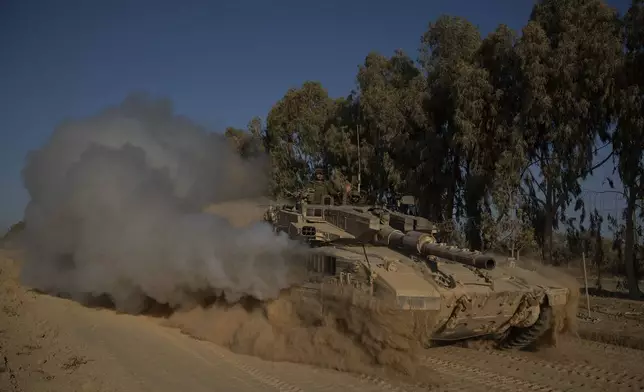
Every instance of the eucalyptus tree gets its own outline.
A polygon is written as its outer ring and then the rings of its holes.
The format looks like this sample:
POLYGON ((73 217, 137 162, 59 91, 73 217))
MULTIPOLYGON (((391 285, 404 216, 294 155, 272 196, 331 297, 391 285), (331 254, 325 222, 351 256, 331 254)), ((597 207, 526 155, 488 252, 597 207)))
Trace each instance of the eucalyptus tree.
POLYGON ((334 100, 329 97, 328 93, 319 82, 307 81, 298 89, 293 88, 288 90, 283 98, 278 101, 271 109, 267 117, 265 136, 265 145, 270 156, 273 167, 273 194, 280 195, 295 191, 301 187, 311 174, 313 165, 325 165, 322 145, 325 132, 334 116, 336 105, 334 100))
POLYGON ((410 186, 408 174, 414 167, 410 159, 409 141, 425 126, 425 114, 422 107, 422 101, 425 90, 424 79, 413 61, 403 52, 398 50, 390 58, 374 52, 368 54, 359 69, 357 77, 358 124, 363 131, 361 145, 366 164, 364 170, 365 177, 369 179, 371 191, 378 199, 386 194, 397 193, 410 186))
POLYGON ((536 228, 542 232, 544 258, 552 259, 553 230, 562 216, 563 210, 580 191, 579 180, 592 172, 597 139, 605 143, 610 137, 609 131, 614 115, 615 72, 622 56, 617 13, 600 0, 543 0, 534 6, 530 19, 517 46, 517 51, 520 61, 520 70, 518 82, 521 86, 521 101, 520 124, 524 131, 528 157, 538 172, 527 171, 528 179, 527 184, 534 203, 542 210, 542 227, 536 228))
POLYGON ((614 150, 617 156, 617 170, 624 186, 624 193, 626 200, 625 216, 624 241, 624 262, 630 295, 635 298, 641 295, 636 274, 634 250, 636 246, 635 236, 636 216, 637 203, 644 197, 644 51, 644 0, 633 0, 632 4, 624 18, 625 60, 619 71, 619 90, 618 97, 619 117, 617 129, 614 136, 614 150))
POLYGON ((418 181, 428 183, 428 187, 441 191, 440 198, 436 197, 432 198, 431 214, 433 218, 449 221, 459 217, 462 213, 463 187, 465 181, 463 172, 468 160, 466 149, 470 146, 472 133, 480 121, 480 107, 483 93, 477 90, 484 82, 484 76, 475 65, 475 58, 481 43, 481 39, 478 29, 464 18, 444 15, 429 25, 427 30, 421 38, 419 63, 427 80, 427 97, 426 108, 430 126, 426 127, 423 161, 418 167, 418 181), (471 98, 476 101, 468 107, 466 101, 471 98))

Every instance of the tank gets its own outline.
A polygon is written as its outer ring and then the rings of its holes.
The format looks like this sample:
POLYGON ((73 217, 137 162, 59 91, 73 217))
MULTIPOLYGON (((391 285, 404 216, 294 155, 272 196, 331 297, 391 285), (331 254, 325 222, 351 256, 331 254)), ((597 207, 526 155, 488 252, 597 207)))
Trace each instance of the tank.
POLYGON ((403 312, 430 312, 435 319, 425 346, 430 346, 438 342, 451 342, 476 338, 488 338, 494 340, 500 349, 522 349, 534 343, 554 326, 553 309, 565 307, 568 296, 568 289, 534 271, 518 267, 511 259, 452 246, 438 241, 441 236, 436 225, 424 218, 385 207, 362 205, 333 205, 333 198, 326 196, 320 205, 306 203, 305 197, 290 205, 271 206, 264 216, 277 232, 287 233, 290 238, 307 243, 311 247, 306 266, 306 281, 300 288, 305 291, 324 295, 324 287, 348 287, 369 297, 394 304, 396 310, 403 312))

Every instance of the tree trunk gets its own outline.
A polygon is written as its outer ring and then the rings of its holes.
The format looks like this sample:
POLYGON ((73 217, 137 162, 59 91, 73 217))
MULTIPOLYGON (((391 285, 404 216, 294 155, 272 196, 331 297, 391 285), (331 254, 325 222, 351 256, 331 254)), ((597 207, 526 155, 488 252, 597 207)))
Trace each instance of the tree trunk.
POLYGON ((635 259, 634 255, 635 239, 634 225, 635 217, 635 208, 636 202, 635 197, 636 193, 629 189, 628 195, 626 211, 625 240, 624 263, 630 298, 639 298, 641 294, 638 284, 638 280, 635 271, 635 259))
POLYGON ((596 255, 597 277, 599 283, 598 285, 598 289, 602 290, 601 283, 601 268, 605 262, 605 256, 603 246, 603 241, 601 225, 602 221, 597 214, 597 220, 596 243, 596 248, 597 250, 596 255))
POLYGON ((447 190, 447 196, 444 214, 444 220, 451 222, 454 217, 454 210, 456 193, 458 180, 460 176, 459 170, 460 170, 459 163, 460 165, 460 158, 457 154, 453 159, 453 166, 449 169, 451 169, 452 175, 449 186, 447 190))
POLYGON ((468 162, 466 176, 465 201, 466 219, 467 217, 466 233, 467 241, 471 250, 482 250, 482 237, 481 233, 482 219, 482 213, 480 203, 484 196, 483 189, 482 180, 479 175, 471 174, 469 164, 468 162))
POLYGON ((543 244, 543 258, 545 263, 552 263, 553 234, 554 206, 554 191, 549 181, 546 186, 546 190, 544 210, 543 244))

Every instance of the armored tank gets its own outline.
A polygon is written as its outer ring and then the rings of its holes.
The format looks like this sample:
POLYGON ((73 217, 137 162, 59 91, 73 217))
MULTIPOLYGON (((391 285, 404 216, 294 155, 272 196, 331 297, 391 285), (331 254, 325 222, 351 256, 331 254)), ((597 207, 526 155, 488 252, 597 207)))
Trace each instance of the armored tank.
POLYGON ((304 198, 292 205, 271 206, 266 212, 265 219, 273 225, 275 231, 286 233, 293 239, 305 242, 311 247, 310 257, 306 262, 307 280, 302 286, 303 290, 324 294, 324 287, 346 287, 372 298, 393 303, 398 312, 431 312, 435 318, 427 346, 437 342, 450 342, 475 338, 489 338, 496 341, 499 349, 522 349, 534 343, 554 326, 553 310, 565 306, 568 296, 568 289, 534 271, 518 267, 509 259, 501 260, 495 256, 452 246, 439 242, 440 234, 436 226, 424 218, 383 207, 363 205, 334 205, 332 197, 325 196, 322 204, 308 204, 304 198))

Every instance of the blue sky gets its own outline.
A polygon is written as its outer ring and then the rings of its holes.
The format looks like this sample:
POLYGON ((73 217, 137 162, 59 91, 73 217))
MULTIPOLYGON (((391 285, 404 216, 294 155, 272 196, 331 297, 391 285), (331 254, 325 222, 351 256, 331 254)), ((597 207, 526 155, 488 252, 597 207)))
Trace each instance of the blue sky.
MULTIPOLYGON (((89 115, 108 105, 119 103, 130 91, 145 91, 173 99, 177 111, 214 130, 221 130, 227 126, 244 127, 254 115, 265 117, 271 107, 288 89, 308 80, 320 80, 333 96, 345 95, 354 85, 357 67, 372 49, 388 55, 399 47, 415 57, 420 38, 429 23, 442 14, 459 15, 470 19, 485 35, 502 22, 517 30, 528 20, 533 1, 521 0, 477 1, 473 0, 433 1, 336 0, 316 1, 239 0, 227 2, 192 0, 173 1, 163 0, 1 0, 0 5, 0 180, 0 230, 21 218, 29 197, 22 185, 20 173, 27 152, 42 145, 59 122, 65 118, 89 115)), ((610 4, 625 12, 629 0, 611 0, 610 4)), ((585 188, 600 189, 599 179, 587 182, 585 188)), ((611 195, 604 204, 612 206, 614 201, 611 195)), ((598 178, 610 173, 608 167, 598 178)))

